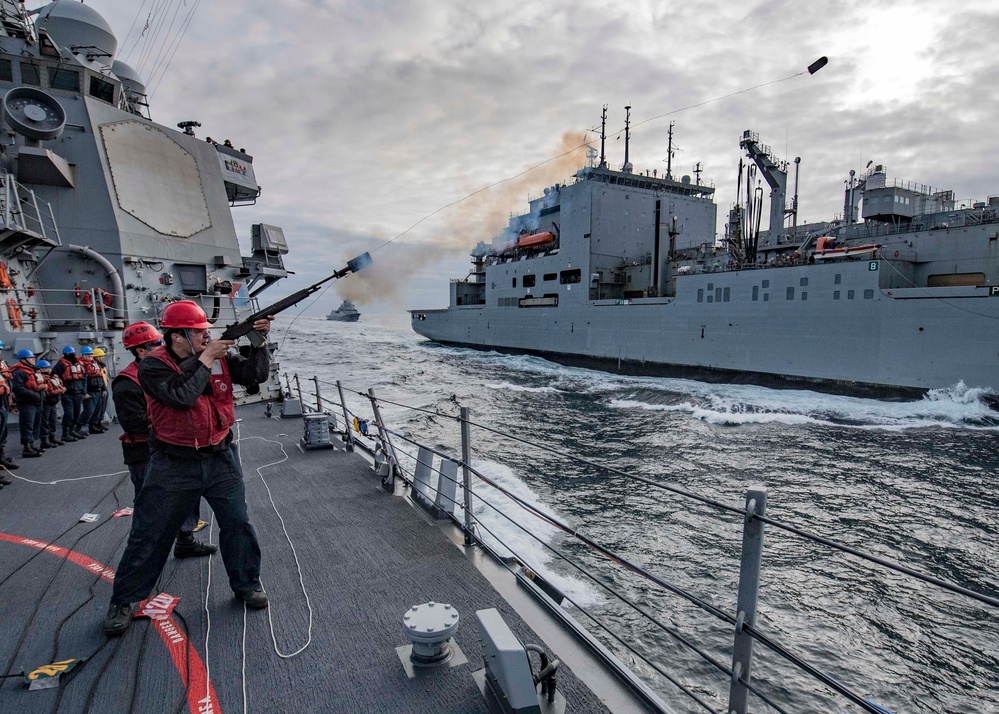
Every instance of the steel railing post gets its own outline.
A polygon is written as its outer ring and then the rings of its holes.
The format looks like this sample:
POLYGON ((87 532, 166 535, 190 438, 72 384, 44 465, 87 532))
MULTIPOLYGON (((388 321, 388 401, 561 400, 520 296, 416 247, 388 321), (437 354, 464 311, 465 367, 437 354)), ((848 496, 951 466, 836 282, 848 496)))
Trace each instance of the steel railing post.
POLYGON ((316 411, 321 414, 324 412, 320 390, 319 381, 317 376, 314 376, 313 379, 315 386, 316 404, 317 406, 316 411))
POLYGON ((303 399, 302 393, 299 376, 295 372, 294 378, 299 401, 302 406, 303 412, 305 408, 305 403, 303 399))
POLYGON ((385 461, 383 465, 387 467, 381 475, 383 488, 390 493, 394 490, 395 473, 398 466, 398 461, 384 424, 373 388, 369 388, 368 393, 379 434, 385 461))
POLYGON ((475 544, 473 525, 472 484, 470 465, 470 447, 469 410, 466 406, 460 408, 463 482, 464 526, 464 545, 470 546, 475 544))
POLYGON ((744 630, 743 625, 755 626, 764 532, 764 524, 757 516, 765 515, 767 492, 764 487, 747 490, 737 609, 737 619, 734 638, 733 671, 728 708, 729 714, 746 714, 749 690, 742 682, 750 683, 751 677, 753 638, 744 630))
POLYGON ((343 413, 345 422, 345 442, 347 451, 353 451, 353 438, 350 430, 351 424, 342 386, 340 381, 337 380, 336 384, 343 413))

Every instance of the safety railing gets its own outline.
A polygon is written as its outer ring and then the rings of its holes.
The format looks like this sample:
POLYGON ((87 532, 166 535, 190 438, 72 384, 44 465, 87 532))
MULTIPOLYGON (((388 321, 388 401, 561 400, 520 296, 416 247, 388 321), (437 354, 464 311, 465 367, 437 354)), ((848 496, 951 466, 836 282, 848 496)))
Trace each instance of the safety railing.
MULTIPOLYGON (((376 397, 373 388, 364 392, 311 377, 314 390, 305 401, 298 375, 285 375, 285 398, 298 397, 305 411, 322 412, 342 417, 345 427, 341 435, 349 451, 358 446, 372 455, 385 489, 392 491, 398 478, 409 490, 414 501, 454 522, 464 532, 466 545, 479 545, 507 564, 518 564, 525 569, 521 576, 536 579, 543 570, 528 553, 519 552, 475 510, 494 513, 662 633, 700 658, 729 682, 727 714, 746 714, 751 695, 781 714, 791 711, 780 695, 753 681, 754 647, 761 646, 858 709, 873 714, 891 714, 888 709, 872 701, 854 687, 848 686, 764 629, 756 618, 765 528, 802 539, 972 601, 995 612, 999 609, 999 598, 927 574, 768 515, 766 488, 750 488, 741 504, 728 503, 603 464, 472 421, 468 408, 460 407, 458 416, 376 397), (735 612, 726 612, 702 596, 629 560, 614 549, 588 536, 584 529, 568 524, 512 492, 473 465, 473 429, 534 449, 545 451, 696 503, 742 522, 742 536, 735 612), (727 663, 696 642, 696 637, 667 622, 663 617, 609 583, 614 579, 593 571, 564 549, 552 545, 487 497, 487 490, 495 491, 516 507, 593 551, 624 571, 695 606, 732 631, 731 663, 727 663), (452 421, 459 427, 459 441, 453 453, 426 445, 412 435, 387 425, 382 414, 383 404, 452 421), (361 399, 367 414, 347 404, 347 396, 361 399), (323 396, 321 386, 336 390, 337 400, 323 396)), ((700 694, 651 658, 650 654, 621 636, 612 625, 566 594, 557 593, 586 617, 588 622, 708 712, 716 711, 700 694)), ((657 708, 663 704, 654 696, 647 696, 648 703, 657 708)))
POLYGON ((3 231, 18 232, 38 236, 45 242, 56 245, 61 243, 53 212, 49 203, 39 199, 33 191, 22 185, 6 172, 0 172, 0 219, 3 231))

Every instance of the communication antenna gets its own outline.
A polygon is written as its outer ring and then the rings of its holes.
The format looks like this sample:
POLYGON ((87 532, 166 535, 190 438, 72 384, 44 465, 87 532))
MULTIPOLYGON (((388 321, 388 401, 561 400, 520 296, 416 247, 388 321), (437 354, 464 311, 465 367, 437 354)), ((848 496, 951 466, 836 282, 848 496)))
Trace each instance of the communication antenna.
POLYGON ((668 144, 667 167, 666 178, 672 181, 671 165, 673 154, 673 143, 672 139, 675 122, 671 121, 669 125, 668 136, 668 144))
POLYGON ((599 168, 606 169, 607 165, 605 154, 606 125, 607 111, 607 105, 605 104, 602 111, 601 133, 600 136, 601 141, 600 150, 600 159, 599 168))
POLYGON ((695 175, 696 185, 700 185, 700 176, 703 170, 701 167, 701 162, 697 162, 693 169, 695 175))
POLYGON ((629 173, 633 170, 629 160, 630 125, 630 112, 631 106, 629 105, 625 107, 626 111, 625 142, 625 149, 624 164, 622 168, 624 172, 629 173))

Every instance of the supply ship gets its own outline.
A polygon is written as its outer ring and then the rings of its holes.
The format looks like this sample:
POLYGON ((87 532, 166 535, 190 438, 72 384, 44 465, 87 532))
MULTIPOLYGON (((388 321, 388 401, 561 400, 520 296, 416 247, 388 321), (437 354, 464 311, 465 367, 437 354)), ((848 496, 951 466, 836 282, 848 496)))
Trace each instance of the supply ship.
POLYGON ((789 201, 789 163, 778 159, 753 131, 745 131, 738 143, 749 161, 740 161, 738 199, 728 214, 723 237, 716 241, 717 207, 713 188, 686 175, 636 173, 629 162, 626 130, 624 166, 615 170, 607 164, 602 143, 599 162, 579 170, 568 182, 547 187, 524 214, 513 216, 503 234, 474 248, 469 276, 451 282, 448 308, 410 310, 414 331, 439 343, 544 356, 560 362, 626 372, 815 389, 887 398, 916 397, 930 389, 959 385, 999 392, 996 328, 999 311, 999 196, 958 205, 953 191, 891 178, 882 165, 870 165, 860 174, 850 170, 840 219, 798 225, 797 171, 801 160, 794 159, 795 187, 789 201), (769 229, 760 231, 765 203, 759 178, 769 186, 769 229))

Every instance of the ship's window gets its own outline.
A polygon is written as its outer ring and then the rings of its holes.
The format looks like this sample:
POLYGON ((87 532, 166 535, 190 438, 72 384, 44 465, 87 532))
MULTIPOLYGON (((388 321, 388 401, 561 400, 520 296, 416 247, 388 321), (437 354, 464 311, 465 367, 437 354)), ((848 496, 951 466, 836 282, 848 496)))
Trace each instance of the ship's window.
POLYGON ((80 89, 79 72, 53 67, 48 68, 49 80, 49 84, 50 88, 77 92, 80 89))
POLYGON ((560 271, 560 284, 573 284, 581 282, 581 270, 579 269, 560 271))
POLYGON ((532 274, 524 275, 523 282, 523 287, 534 287, 536 284, 536 275, 532 274))
POLYGON ((723 288, 719 287, 715 289, 715 301, 717 302, 721 302, 722 300, 722 289, 723 288))
POLYGON ((714 286, 712 282, 707 285, 707 289, 709 293, 710 292, 714 290, 714 286))
POLYGON ((759 286, 753 286, 752 291, 752 300, 754 301, 758 301, 759 297, 759 286))
POLYGON ((853 300, 855 296, 855 291, 850 289, 847 293, 847 297, 849 300, 853 300))
POLYGON ((770 287, 770 281, 768 280, 763 280, 762 283, 762 289, 766 289, 770 287))
POLYGON ((836 300, 840 300, 840 296, 841 294, 839 290, 835 290, 833 294, 833 299, 836 300))
POLYGON ((632 276, 630 275, 628 275, 625 283, 630 285, 632 281, 632 276))
POLYGON ((551 281, 556 280, 558 276, 557 273, 546 273, 548 274, 544 274, 543 279, 545 281, 551 281))
POLYGON ((786 299, 789 300, 793 300, 794 298, 794 294, 795 290, 794 287, 789 287, 787 288, 786 299))
POLYGON ((708 303, 712 303, 714 302, 714 298, 712 294, 709 293, 707 296, 706 302, 708 303))
POLYGON ((864 291, 864 299, 873 299, 874 295, 874 293, 873 289, 868 289, 864 291))
POLYGON ((842 275, 840 274, 835 274, 834 280, 834 284, 838 285, 841 284, 842 280, 842 275))
POLYGON ((97 77, 91 77, 90 80, 89 94, 94 97, 105 102, 112 103, 114 99, 114 85, 111 83, 97 77))
POLYGON ((21 77, 22 84, 37 86, 41 86, 41 82, 39 68, 36 64, 25 62, 20 63, 21 77))
POLYGON ((512 287, 516 288, 517 286, 517 279, 518 278, 514 277, 512 279, 512 287))
POLYGON ((802 291, 801 295, 801 299, 804 301, 808 299, 808 295, 807 291, 802 291))
POLYGON ((730 301, 730 289, 729 287, 725 287, 723 293, 723 301, 726 302, 730 301))
POLYGON ((704 301, 704 289, 698 289, 697 294, 697 302, 700 302, 699 303, 704 301))
POLYGON ((769 300, 769 293, 764 293, 763 297, 763 301, 766 302, 770 301, 769 300))
POLYGON ((801 278, 800 279, 800 287, 804 287, 808 285, 808 279, 807 277, 803 277, 801 278))
POLYGON ((13 81, 12 62, 6 59, 0 59, 0 80, 5 81, 13 81))

